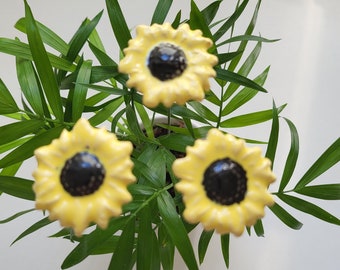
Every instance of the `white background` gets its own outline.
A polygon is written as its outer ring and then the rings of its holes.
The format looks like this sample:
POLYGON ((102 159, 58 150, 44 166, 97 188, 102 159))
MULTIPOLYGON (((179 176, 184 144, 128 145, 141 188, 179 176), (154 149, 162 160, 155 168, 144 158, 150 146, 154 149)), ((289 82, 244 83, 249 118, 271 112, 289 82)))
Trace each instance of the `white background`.
MULTIPOLYGON (((271 70, 265 86, 270 93, 262 97, 261 104, 254 104, 254 108, 247 107, 248 111, 259 108, 266 109, 271 106, 273 97, 278 105, 289 103, 283 115, 291 119, 298 126, 301 142, 301 151, 295 175, 296 181, 315 160, 340 135, 340 117, 339 110, 340 92, 338 80, 340 69, 340 40, 339 36, 340 22, 340 2, 336 0, 272 0, 263 2, 255 33, 268 38, 281 38, 280 42, 264 45, 256 71, 261 72, 267 65, 271 65, 271 70)), ((339 270, 340 228, 295 211, 291 211, 304 225, 300 231, 294 231, 286 227, 268 210, 264 220, 265 238, 249 237, 245 235, 239 238, 231 237, 231 270, 249 270, 254 269, 269 270, 298 270, 302 269, 319 270, 339 270)), ((10 243, 24 230, 43 216, 39 212, 22 217, 8 224, 0 225, 0 261, 1 269, 33 269, 38 270, 59 269, 63 260, 74 245, 62 239, 49 239, 46 237, 60 228, 55 224, 39 231, 27 237, 10 247, 10 243)), ((105 1, 63 0, 53 1, 29 0, 35 18, 48 26, 63 38, 68 41, 85 17, 93 18, 99 11, 105 8, 105 1)), ((23 0, 2 0, 3 6, 0 10, 0 37, 23 37, 12 26, 24 13, 23 0)), ((153 9, 157 1, 128 0, 120 1, 130 28, 140 24, 149 24, 153 9)), ((15 73, 14 58, 0 54, 0 76, 16 97, 20 97, 15 73)), ((33 202, 21 201, 2 194, 0 198, 0 220, 22 210, 32 208, 33 202)), ((212 242, 205 261, 200 269, 225 269, 219 249, 219 240, 217 235, 212 242)), ((117 60, 118 52, 105 12, 98 28, 108 52, 117 60)), ((281 122, 282 130, 281 140, 275 172, 279 176, 289 145, 289 134, 284 122, 281 122)), ((71 269, 105 269, 109 262, 109 256, 95 256, 71 269)), ((340 166, 338 165, 319 179, 317 183, 339 182, 340 166)), ((340 202, 317 202, 336 216, 340 217, 340 202)), ((190 2, 175 0, 170 19, 179 8, 187 16, 190 2)), ((219 16, 224 17, 231 13, 234 1, 225 1, 219 16)), ((263 139, 268 130, 255 129, 248 137, 263 139)), ((31 178, 32 162, 26 164, 26 170, 21 172, 22 177, 31 178)), ((201 8, 207 5, 208 1, 196 1, 201 8)), ((179 259, 176 269, 186 269, 179 259)), ((253 5, 246 11, 250 17, 253 5)), ((194 243, 198 238, 193 234, 194 243)))

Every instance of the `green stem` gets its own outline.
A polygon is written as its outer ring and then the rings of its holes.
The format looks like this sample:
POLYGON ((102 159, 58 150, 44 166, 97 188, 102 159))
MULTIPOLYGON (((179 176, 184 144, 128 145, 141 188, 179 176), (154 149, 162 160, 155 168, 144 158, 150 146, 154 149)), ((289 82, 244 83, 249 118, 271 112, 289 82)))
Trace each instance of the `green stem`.
POLYGON ((22 110, 19 111, 21 112, 32 118, 39 119, 43 120, 48 123, 52 123, 72 127, 74 126, 74 123, 61 121, 59 120, 48 118, 47 117, 34 114, 28 111, 22 110))
POLYGON ((173 187, 173 183, 170 184, 166 186, 161 189, 157 190, 153 195, 147 198, 137 209, 137 210, 130 214, 130 216, 129 221, 131 218, 135 218, 140 211, 145 207, 149 205, 151 201, 158 197, 162 192, 166 191, 172 187, 173 187))
POLYGON ((300 188, 296 188, 294 189, 286 190, 274 192, 270 193, 273 195, 278 196, 278 195, 290 193, 298 191, 300 188))
MULTIPOLYGON (((167 123, 169 127, 171 124, 171 108, 168 109, 167 122, 169 123, 167 123)), ((168 129, 168 134, 170 134, 170 129, 168 129)))
MULTIPOLYGON (((221 97, 220 99, 221 103, 219 109, 219 114, 217 123, 216 128, 219 128, 222 118, 222 114, 223 106, 224 102, 223 101, 224 92, 223 89, 223 85, 221 85, 221 97)), ((231 39, 233 36, 234 31, 235 27, 235 23, 234 22, 231 28, 230 37, 231 39)), ((236 11, 240 4, 240 0, 238 0, 236 4, 235 11, 236 11)), ((230 52, 231 44, 229 44, 228 51, 229 52, 230 52)))
POLYGON ((216 124, 216 128, 219 128, 222 118, 223 102, 224 91, 223 90, 223 86, 221 86, 221 90, 220 103, 218 115, 218 120, 216 124))
POLYGON ((131 106, 132 109, 136 117, 137 120, 137 115, 135 106, 134 95, 136 92, 137 91, 133 88, 131 88, 129 94, 130 92, 130 100, 126 100, 125 98, 125 102, 126 104, 130 102, 131 106))

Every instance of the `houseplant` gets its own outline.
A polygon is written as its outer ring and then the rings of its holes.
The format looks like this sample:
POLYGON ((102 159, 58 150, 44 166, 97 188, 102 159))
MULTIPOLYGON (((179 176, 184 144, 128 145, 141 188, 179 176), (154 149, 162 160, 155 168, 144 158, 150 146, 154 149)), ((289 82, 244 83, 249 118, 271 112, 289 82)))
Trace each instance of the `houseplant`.
MULTIPOLYGON (((31 190, 32 181, 31 183, 17 177, 11 177, 16 171, 16 164, 26 158, 23 153, 31 154, 39 145, 33 145, 34 142, 40 145, 48 145, 51 139, 59 137, 59 135, 52 132, 59 133, 65 126, 69 129, 73 126, 75 121, 63 121, 62 125, 58 119, 73 118, 77 119, 84 111, 89 112, 96 112, 95 117, 90 118, 90 123, 95 126, 103 124, 100 122, 109 119, 110 125, 109 130, 114 131, 121 140, 134 142, 135 149, 132 155, 134 166, 134 174, 138 180, 138 185, 129 185, 129 191, 133 194, 134 198, 133 202, 126 205, 123 211, 127 211, 127 217, 112 219, 108 229, 104 231, 97 229, 90 233, 89 236, 85 236, 78 238, 73 236, 73 232, 67 229, 60 232, 57 236, 68 238, 79 243, 74 252, 65 260, 64 267, 69 264, 82 259, 76 252, 81 250, 89 253, 90 249, 84 249, 85 244, 90 245, 99 249, 112 252, 115 247, 119 245, 119 248, 113 257, 111 265, 116 266, 125 259, 130 259, 130 251, 136 247, 137 252, 143 252, 138 249, 141 245, 136 239, 136 246, 132 245, 132 241, 125 241, 123 237, 127 237, 131 238, 132 233, 138 232, 141 238, 150 235, 150 229, 142 230, 138 227, 131 226, 132 222, 140 224, 149 220, 147 207, 157 207, 158 210, 151 212, 156 215, 151 217, 153 224, 157 225, 157 229, 155 232, 164 245, 165 250, 161 250, 163 266, 167 265, 171 268, 171 255, 173 252, 173 245, 176 245, 190 269, 195 269, 193 259, 188 242, 184 240, 186 234, 179 233, 184 224, 187 231, 193 228, 183 220, 185 219, 179 219, 175 210, 181 212, 183 208, 179 193, 172 200, 165 191, 171 187, 163 184, 157 186, 157 180, 164 180, 165 169, 163 164, 167 164, 167 169, 171 172, 173 181, 177 181, 173 174, 169 163, 173 163, 174 157, 170 154, 169 150, 178 150, 183 152, 187 145, 193 145, 194 139, 205 138, 207 131, 216 126, 220 127, 220 130, 227 131, 234 126, 244 126, 267 120, 272 122, 272 127, 268 131, 269 141, 266 153, 267 157, 274 161, 276 145, 278 137, 278 116, 284 107, 277 107, 274 105, 272 109, 259 113, 237 118, 229 117, 229 113, 244 104, 258 93, 258 91, 265 91, 261 86, 264 82, 267 73, 267 69, 254 81, 258 83, 253 85, 252 81, 246 80, 247 72, 252 68, 259 50, 261 42, 269 42, 265 38, 250 36, 254 21, 252 20, 246 36, 237 37, 230 40, 228 35, 224 38, 230 42, 235 42, 240 41, 242 46, 255 44, 255 48, 250 53, 251 57, 248 57, 243 48, 238 48, 235 53, 228 53, 226 49, 221 49, 222 53, 218 54, 219 60, 219 64, 216 68, 217 72, 217 82, 212 87, 222 88, 223 98, 216 97, 217 92, 208 92, 206 98, 210 108, 222 108, 216 115, 199 102, 188 102, 186 106, 173 105, 170 110, 161 106, 148 110, 149 115, 145 113, 146 108, 143 104, 141 96, 133 90, 128 91, 123 87, 121 87, 119 83, 125 86, 124 75, 120 73, 116 73, 115 65, 112 60, 100 51, 100 43, 96 43, 95 34, 93 28, 98 17, 90 23, 85 22, 77 38, 73 38, 73 50, 76 46, 76 44, 82 34, 86 33, 91 34, 90 39, 92 42, 90 46, 99 61, 103 61, 99 67, 91 67, 90 61, 84 60, 78 56, 80 53, 69 50, 65 53, 67 57, 50 57, 50 61, 58 72, 54 76, 60 79, 60 88, 64 89, 63 94, 67 92, 73 93, 84 91, 83 89, 88 87, 96 91, 92 98, 87 99, 85 109, 79 110, 82 105, 79 98, 75 98, 65 95, 61 118, 55 117, 58 114, 52 109, 55 105, 55 99, 51 98, 54 92, 50 93, 46 91, 54 87, 44 86, 52 81, 44 80, 53 76, 47 70, 38 66, 42 63, 46 63, 43 53, 44 51, 35 35, 34 20, 31 14, 28 6, 26 6, 27 13, 25 25, 21 20, 16 27, 22 30, 27 28, 28 39, 33 49, 27 54, 26 46, 18 42, 6 39, 2 40, 4 45, 7 40, 7 46, 3 46, 3 51, 16 55, 18 58, 18 71, 34 70, 32 64, 28 61, 21 60, 33 60, 36 69, 42 85, 41 91, 45 91, 47 103, 51 109, 52 113, 43 108, 39 112, 39 106, 33 102, 40 102, 36 99, 41 96, 38 92, 29 97, 27 95, 37 88, 29 89, 31 84, 22 84, 21 88, 25 91, 26 103, 23 110, 19 113, 15 111, 17 109, 4 86, 2 88, 2 92, 4 100, 2 108, 4 114, 13 113, 10 117, 14 117, 15 121, 20 124, 13 126, 6 125, 1 132, 8 132, 9 136, 3 136, 3 140, 11 140, 7 142, 16 142, 16 140, 27 134, 32 134, 33 136, 23 139, 16 144, 5 144, 4 150, 8 146, 13 148, 19 145, 26 145, 15 152, 11 152, 2 159, 3 165, 6 169, 1 172, 6 176, 1 178, 1 188, 3 192, 8 193, 21 198, 34 199, 34 195, 31 190), (153 138, 151 130, 152 124, 149 114, 153 120, 153 110, 158 114, 183 119, 186 125, 186 129, 179 129, 175 127, 169 127, 165 125, 164 128, 171 130, 170 134, 162 138, 153 138), (112 236, 109 241, 103 242, 98 240, 98 234, 105 239, 112 234, 114 230, 120 231, 122 228, 124 233, 120 238, 116 235, 112 236), (73 55, 74 67, 78 67, 79 70, 70 70, 67 61, 63 61, 73 55), (112 80, 112 76, 115 79, 110 82, 109 88, 102 85, 97 85, 104 79, 112 80), (235 66, 242 54, 246 60, 237 64, 243 68, 236 68, 235 66), (165 211, 165 207, 162 208, 162 202, 159 198, 166 199, 168 212, 165 211), (138 123, 139 121, 144 124, 146 136, 140 129, 138 123), (92 82, 91 77, 86 79, 86 70, 91 70, 92 82), (14 44, 21 45, 18 51, 13 52, 14 44), (198 123, 194 129, 190 120, 196 120, 198 123), (72 107, 72 116, 68 115, 68 117, 66 112, 70 113, 70 107, 72 107), (121 102, 125 104, 123 108, 117 105, 121 102), (219 67, 225 61, 227 67, 219 67), (138 208, 138 214, 136 220, 134 216, 138 208), (153 199, 159 203, 153 206, 153 199), (23 151, 23 147, 28 147, 27 152, 23 151), (178 225, 175 233, 173 226, 178 225), (156 175, 150 175, 150 172, 156 172, 156 175), (29 26, 34 27, 29 32, 29 26), (111 94, 116 94, 113 100, 111 94), (249 87, 243 88, 241 85, 245 85, 249 87), (42 137, 48 141, 41 141, 42 137), (24 66, 19 67, 22 61, 24 66), (83 74, 84 79, 78 74, 83 74), (78 111, 74 113, 76 106, 78 111), (257 116, 255 119, 249 116, 257 116), (26 140, 30 142, 22 144, 26 140), (109 93, 110 95, 106 95, 102 93, 109 93), (159 210, 161 216, 157 215, 159 210), (62 72, 65 68, 67 72, 62 72), (28 186, 23 186, 23 182, 28 186), (17 184, 13 187, 12 183, 17 184), (167 258, 170 262, 166 263, 167 258), (255 91, 249 88, 255 88, 255 91), (76 100, 71 103, 70 100, 76 100), (51 137, 47 138, 49 133, 51 137), (21 129, 24 134, 20 133, 21 129), (118 121, 122 118, 122 122, 118 121), (179 208, 175 208, 174 204, 179 208)), ((338 157, 335 149, 338 149, 339 142, 337 140, 312 167, 313 169, 309 171, 302 179, 296 187, 296 191, 308 193, 306 195, 321 196, 325 199, 338 199, 338 185, 305 188, 304 186, 316 176, 337 163, 338 157)), ((289 180, 294 168, 298 151, 298 139, 295 127, 289 120, 282 120, 287 122, 291 130, 292 142, 291 147, 290 156, 285 165, 284 173, 280 182, 280 188, 278 192, 274 191, 282 200, 292 205, 297 208, 302 205, 304 210, 330 222, 336 223, 339 221, 333 216, 327 214, 317 207, 306 202, 301 203, 301 200, 284 194, 283 190, 289 180)), ((197 9, 194 3, 192 3, 192 10, 189 24, 194 30, 199 24, 199 28, 203 30, 205 36, 210 36, 208 30, 205 26, 213 13, 214 9, 219 6, 217 1, 201 14, 197 9)), ((124 32, 122 17, 117 16, 119 10, 116 1, 107 1, 109 14, 111 14, 111 20, 119 19, 119 28, 113 28, 121 33, 116 33, 117 41, 122 44, 121 49, 126 48, 129 37, 129 31, 124 32)), ((289 226, 294 228, 298 228, 302 225, 282 208, 278 202, 269 208, 289 226)), ((213 33, 223 25, 222 29, 232 29, 239 16, 235 15, 229 20, 222 21, 212 29, 213 33)), ((199 249, 200 259, 204 258, 205 250, 212 233, 209 231, 202 233, 202 240, 199 249)), ((150 259, 150 253, 147 249, 148 256, 137 256, 137 264, 142 270, 142 265, 148 265, 148 263, 152 263, 151 258, 157 260, 157 251, 150 259)), ((223 251, 227 263, 228 261, 228 234, 224 234, 221 238, 223 245, 223 251)), ((52 43, 47 43, 46 38, 41 30, 40 34, 45 42, 51 46, 58 46, 56 39, 62 43, 55 35, 52 43)), ((165 15, 166 9, 161 12, 157 11, 155 17, 154 21, 161 23, 162 19, 161 13, 165 15)), ((261 235, 263 230, 260 221, 254 226, 256 234, 261 235)), ((236 11, 235 14, 242 13, 243 8, 247 5, 248 1, 244 1, 236 11)), ((39 225, 45 225, 50 222, 45 217, 39 225)), ((32 79, 33 73, 23 76, 32 79)), ((159 244, 154 237, 150 244, 155 243, 159 244)), ((215 41, 219 34, 215 34, 212 38, 215 41)), ((248 143, 257 143, 252 140, 248 139, 248 143)), ((32 232, 32 229, 29 229, 25 234, 32 232)), ((83 41, 88 40, 85 34, 83 41)), ((112 26, 118 25, 113 21, 112 26)), ((56 48, 62 53, 61 48, 56 48)), ((144 266, 147 270, 151 267, 144 266)), ((219 42, 223 43, 223 37, 219 42)), ((136 259, 133 255, 131 259, 136 259)))

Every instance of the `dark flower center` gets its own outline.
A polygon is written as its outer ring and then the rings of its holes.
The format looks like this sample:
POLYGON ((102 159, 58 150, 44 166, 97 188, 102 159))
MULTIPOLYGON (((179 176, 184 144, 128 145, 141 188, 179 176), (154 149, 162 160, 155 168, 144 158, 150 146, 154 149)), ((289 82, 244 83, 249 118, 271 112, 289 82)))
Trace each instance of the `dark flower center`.
POLYGON ((247 179, 245 170, 237 163, 228 158, 225 158, 214 162, 207 168, 204 174, 203 185, 205 189, 207 195, 211 200, 223 205, 230 205, 234 203, 239 203, 244 199, 247 189, 247 179))
POLYGON ((168 43, 161 43, 152 49, 149 55, 147 65, 152 75, 162 81, 173 79, 181 75, 187 67, 187 63, 185 55, 183 51, 178 47, 172 44, 168 43))
POLYGON ((96 156, 87 152, 80 152, 75 155, 67 160, 61 172, 60 179, 61 183, 65 190, 73 196, 83 196, 88 195, 93 193, 100 187, 104 180, 105 174, 105 169, 96 156))

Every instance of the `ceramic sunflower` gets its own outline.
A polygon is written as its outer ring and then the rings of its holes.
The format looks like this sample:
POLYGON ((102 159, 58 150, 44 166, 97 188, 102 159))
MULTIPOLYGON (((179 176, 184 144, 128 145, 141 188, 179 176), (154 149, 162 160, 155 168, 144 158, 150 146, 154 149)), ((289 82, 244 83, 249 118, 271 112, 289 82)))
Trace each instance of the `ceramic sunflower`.
POLYGON ((49 211, 51 220, 58 219, 63 227, 72 227, 76 235, 80 236, 90 222, 95 222, 102 228, 106 228, 110 217, 121 215, 122 205, 133 199, 127 189, 127 185, 136 180, 131 171, 133 164, 130 158, 132 147, 131 142, 118 141, 115 135, 104 129, 98 129, 91 126, 87 120, 81 118, 75 125, 72 131, 64 130, 58 139, 53 140, 51 144, 37 149, 35 155, 39 165, 33 174, 35 181, 33 188, 36 195, 36 208, 49 211))
POLYGON ((129 41, 129 46, 124 49, 125 56, 121 61, 119 65, 119 71, 130 75, 127 85, 129 87, 135 87, 139 92, 143 93, 143 103, 149 107, 154 107, 161 103, 168 107, 175 103, 183 105, 190 100, 201 100, 205 97, 205 92, 210 89, 209 81, 209 77, 214 77, 216 74, 213 66, 217 64, 218 60, 216 56, 206 52, 213 44, 211 40, 202 36, 201 30, 191 30, 188 24, 182 24, 177 29, 173 29, 169 22, 164 24, 154 24, 150 26, 141 25, 136 28, 137 36, 129 41))
POLYGON ((183 194, 183 200, 185 205, 185 209, 183 215, 186 220, 191 223, 196 223, 201 222, 206 230, 216 229, 217 232, 223 234, 232 233, 238 236, 243 233, 245 226, 250 226, 255 224, 258 219, 264 217, 264 206, 274 204, 273 198, 268 191, 268 185, 274 181, 275 177, 271 170, 271 164, 270 160, 261 156, 261 149, 257 147, 246 147, 244 140, 238 139, 229 134, 224 134, 217 129, 212 129, 208 132, 207 139, 197 139, 193 147, 187 147, 187 153, 186 157, 178 159, 173 163, 173 171, 180 180, 175 186, 177 190, 183 194))

